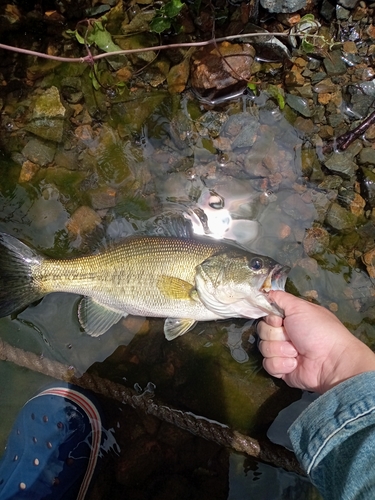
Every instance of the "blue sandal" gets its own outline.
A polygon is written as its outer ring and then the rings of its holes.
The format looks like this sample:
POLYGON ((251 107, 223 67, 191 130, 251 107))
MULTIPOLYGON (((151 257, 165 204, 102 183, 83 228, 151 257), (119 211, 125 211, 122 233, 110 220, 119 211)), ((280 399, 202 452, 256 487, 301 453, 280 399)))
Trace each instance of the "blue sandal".
POLYGON ((98 461, 102 440, 102 419, 97 405, 91 395, 72 385, 62 384, 44 390, 25 404, 18 416, 9 437, 4 456, 0 463, 0 499, 5 500, 11 499, 44 500, 84 500, 98 461))

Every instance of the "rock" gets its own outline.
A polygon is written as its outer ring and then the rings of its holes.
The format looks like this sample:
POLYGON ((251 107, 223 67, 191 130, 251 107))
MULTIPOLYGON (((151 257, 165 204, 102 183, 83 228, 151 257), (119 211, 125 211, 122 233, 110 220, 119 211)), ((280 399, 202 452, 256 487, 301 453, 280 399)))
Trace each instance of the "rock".
POLYGON ((366 202, 359 193, 354 192, 353 194, 353 198, 350 204, 349 205, 349 209, 352 213, 358 217, 363 216, 366 203, 366 202))
POLYGON ((303 241, 303 246, 305 253, 311 257, 316 255, 324 253, 329 247, 330 238, 329 234, 327 230, 321 227, 313 227, 308 229, 307 228, 303 241))
POLYGON ((312 114, 307 99, 291 94, 286 94, 286 102, 289 106, 300 114, 307 118, 311 117, 312 114))
POLYGON ((312 195, 312 201, 314 205, 315 209, 317 213, 315 220, 323 223, 327 213, 332 201, 332 197, 330 192, 326 193, 323 191, 314 191, 312 195))
POLYGON ((324 66, 328 76, 334 76, 341 75, 345 74, 347 70, 346 65, 342 59, 342 55, 340 50, 334 50, 330 52, 329 57, 326 57, 323 61, 324 66))
POLYGON ((67 230, 75 236, 92 233, 101 222, 101 218, 94 210, 87 206, 81 206, 75 211, 67 222, 66 225, 67 230))
POLYGON ((339 188, 343 182, 343 178, 337 175, 329 175, 325 180, 318 185, 319 189, 328 190, 333 190, 339 188))
POLYGON ((53 147, 37 139, 31 139, 25 146, 22 151, 23 156, 32 162, 41 166, 45 166, 52 162, 54 158, 56 149, 53 147))
POLYGON ((363 167, 361 169, 362 173, 361 180, 361 185, 364 192, 366 201, 370 204, 371 208, 375 208, 375 172, 367 168, 363 167))
POLYGON ((30 121, 25 127, 26 130, 44 139, 56 142, 61 142, 63 137, 64 127, 64 119, 67 111, 61 102, 59 92, 57 88, 53 86, 45 91, 45 92, 36 99, 30 121))
POLYGON ((336 16, 338 20, 343 21, 348 20, 350 15, 350 11, 339 5, 336 8, 336 16))
POLYGON ((305 135, 310 136, 315 132, 316 128, 316 127, 311 119, 302 118, 301 116, 297 117, 294 123, 295 128, 304 133, 305 135))
POLYGON ((285 73, 285 85, 288 87, 301 87, 305 85, 306 81, 304 77, 301 73, 302 73, 302 68, 300 68, 296 65, 294 64, 291 69, 285 73))
POLYGON ((199 92, 210 90, 219 90, 227 88, 237 84, 241 78, 245 83, 250 79, 251 73, 250 68, 255 56, 255 50, 250 44, 231 44, 226 41, 218 45, 218 50, 210 45, 196 51, 193 55, 191 69, 191 84, 193 88, 199 92), (228 61, 229 65, 225 62, 228 61))
POLYGON ((325 165, 328 169, 334 173, 339 175, 345 179, 350 179, 354 177, 357 169, 357 164, 353 161, 353 157, 351 153, 338 153, 334 152, 329 159, 325 161, 325 165))
POLYGON ((272 13, 292 13, 297 11, 306 7, 307 1, 305 0, 260 0, 262 7, 272 13))
POLYGON ((116 190, 112 188, 106 187, 97 190, 91 193, 91 203, 94 209, 98 210, 108 208, 113 208, 116 204, 116 190))
POLYGON ((368 273, 371 278, 375 278, 375 248, 373 248, 362 255, 362 261, 365 265, 368 273))
POLYGON ((353 9, 356 5, 358 2, 358 0, 338 0, 338 4, 348 9, 353 9))
POLYGON ((186 57, 179 64, 172 67, 169 72, 167 76, 168 90, 171 94, 180 93, 185 89, 189 77, 190 63, 190 58, 186 57))
POLYGON ((375 165, 375 151, 372 147, 366 147, 361 150, 361 151, 359 155, 359 163, 362 164, 368 164, 375 165))
POLYGON ((357 221, 357 217, 336 202, 333 202, 330 207, 325 218, 325 222, 334 229, 341 231, 347 230, 355 228, 357 221))
POLYGON ((249 147, 253 145, 256 140, 258 131, 260 126, 258 119, 247 113, 239 113, 230 116, 224 125, 222 130, 222 134, 228 137, 232 140, 231 146, 233 151, 237 148, 249 147))
POLYGON ((38 164, 34 163, 29 160, 27 160, 22 164, 21 173, 20 171, 19 181, 20 183, 29 182, 35 175, 38 171, 39 171, 40 167, 38 164))
POLYGON ((315 214, 315 210, 312 203, 308 204, 303 201, 300 195, 296 194, 292 194, 282 201, 280 205, 284 212, 289 215, 296 220, 312 220, 315 214))

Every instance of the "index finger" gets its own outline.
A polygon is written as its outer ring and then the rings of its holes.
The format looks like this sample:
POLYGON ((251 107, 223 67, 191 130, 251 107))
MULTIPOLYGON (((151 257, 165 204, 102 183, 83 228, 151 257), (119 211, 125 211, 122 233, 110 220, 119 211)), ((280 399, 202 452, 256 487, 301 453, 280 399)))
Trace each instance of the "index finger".
POLYGON ((278 341, 288 341, 290 340, 285 331, 285 328, 282 326, 277 326, 275 327, 266 323, 265 321, 259 321, 257 328, 257 332, 261 340, 278 341))
POLYGON ((279 327, 282 326, 283 322, 283 318, 279 316, 272 314, 262 318, 267 324, 275 327, 279 327))

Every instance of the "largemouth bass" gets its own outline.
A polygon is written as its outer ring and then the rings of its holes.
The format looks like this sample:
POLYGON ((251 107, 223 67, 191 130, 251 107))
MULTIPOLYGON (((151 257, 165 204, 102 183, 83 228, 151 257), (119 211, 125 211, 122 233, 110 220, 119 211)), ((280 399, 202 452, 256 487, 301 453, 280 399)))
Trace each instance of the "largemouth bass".
POLYGON ((254 254, 222 242, 169 237, 129 236, 120 244, 94 255, 62 260, 45 257, 10 235, 0 232, 0 318, 18 311, 51 292, 68 292, 83 295, 78 307, 79 322, 86 333, 92 336, 100 336, 127 314, 166 318, 164 329, 165 336, 169 341, 185 333, 193 327, 197 321, 206 321, 234 317, 258 318, 271 313, 283 316, 282 311, 268 300, 267 293, 270 289, 284 289, 287 274, 290 269, 267 257, 254 254))

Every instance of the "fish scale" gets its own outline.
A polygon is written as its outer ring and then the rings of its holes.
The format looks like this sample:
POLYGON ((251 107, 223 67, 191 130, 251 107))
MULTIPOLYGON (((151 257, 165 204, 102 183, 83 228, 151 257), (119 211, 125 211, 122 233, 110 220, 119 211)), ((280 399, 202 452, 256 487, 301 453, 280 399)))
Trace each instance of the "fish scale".
POLYGON ((254 254, 222 242, 169 237, 143 236, 130 236, 120 244, 94 255, 62 260, 46 258, 11 236, 0 232, 0 317, 16 311, 47 294, 54 292, 69 292, 84 296, 79 305, 78 314, 81 325, 86 332, 94 336, 101 335, 122 318, 129 314, 167 318, 164 330, 167 338, 171 339, 188 331, 196 322, 229 317, 256 317, 272 312, 281 314, 275 306, 269 303, 263 288, 270 285, 272 276, 281 275, 275 280, 276 286, 284 287, 287 270, 270 258, 254 254))

